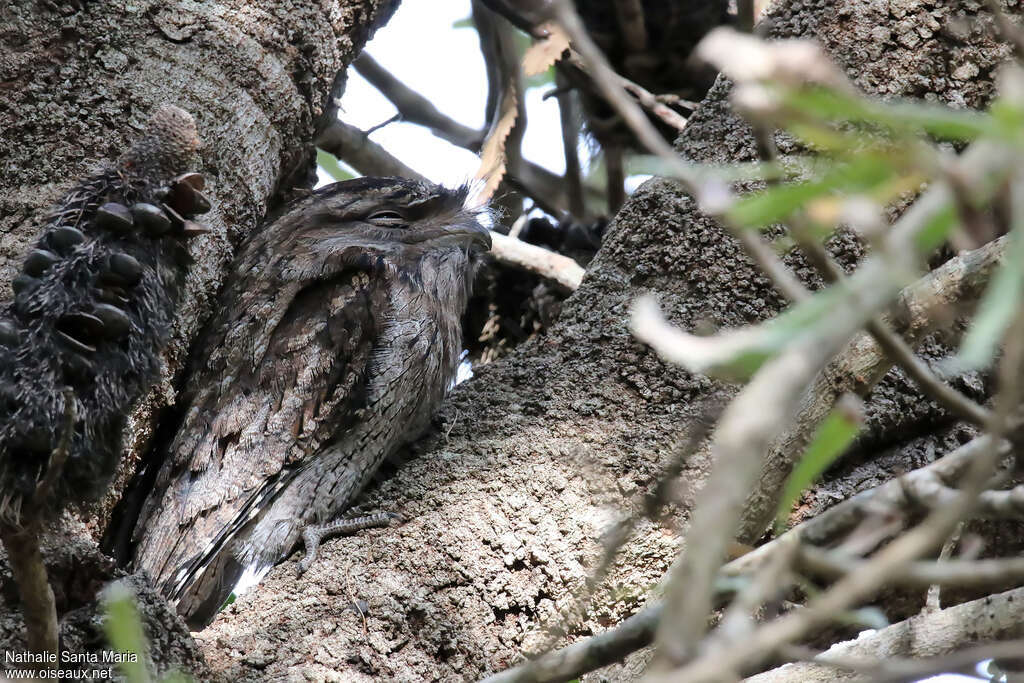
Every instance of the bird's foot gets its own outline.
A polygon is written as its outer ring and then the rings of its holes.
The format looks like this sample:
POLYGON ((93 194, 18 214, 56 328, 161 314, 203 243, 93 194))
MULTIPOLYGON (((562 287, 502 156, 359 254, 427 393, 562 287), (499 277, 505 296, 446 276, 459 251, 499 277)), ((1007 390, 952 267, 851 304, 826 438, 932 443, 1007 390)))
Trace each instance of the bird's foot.
POLYGON ((392 521, 403 522, 403 517, 395 513, 382 512, 349 519, 341 519, 321 525, 310 525, 305 528, 302 535, 306 553, 305 557, 298 564, 298 574, 304 573, 317 559, 319 545, 324 539, 340 535, 349 534, 363 529, 389 526, 392 521))

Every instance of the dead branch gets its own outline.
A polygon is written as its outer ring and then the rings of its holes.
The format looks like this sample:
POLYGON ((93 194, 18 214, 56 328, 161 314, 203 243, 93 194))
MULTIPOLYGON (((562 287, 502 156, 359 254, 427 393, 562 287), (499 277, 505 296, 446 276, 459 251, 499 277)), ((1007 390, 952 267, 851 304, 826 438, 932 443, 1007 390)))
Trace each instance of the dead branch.
POLYGON ((315 142, 316 146, 334 155, 349 164, 360 173, 371 176, 397 176, 422 180, 426 178, 389 153, 381 146, 369 138, 369 134, 339 120, 335 119, 326 126, 315 142))
MULTIPOLYGON (((989 588, 1024 583, 1024 558, 998 558, 979 560, 964 560, 952 559, 933 562, 923 561, 908 563, 901 571, 889 578, 893 585, 927 588, 933 585, 948 587, 989 588)), ((832 580, 842 578, 854 572, 863 571, 870 561, 846 555, 838 551, 830 551, 810 546, 800 546, 797 566, 802 571, 832 580)))
MULTIPOLYGON (((720 577, 756 576, 782 544, 795 542, 823 545, 837 541, 869 516, 888 509, 912 507, 913 502, 906 497, 904 483, 917 477, 936 475, 947 481, 959 478, 972 460, 989 447, 990 438, 982 435, 927 466, 908 473, 899 480, 892 480, 875 488, 863 492, 798 525, 781 536, 726 564, 720 572, 720 577)), ((654 603, 607 632, 588 638, 487 679, 491 681, 528 681, 567 680, 620 660, 627 655, 651 644, 664 609, 662 603, 654 603)), ((717 581, 713 606, 722 607, 728 594, 717 581)), ((888 535, 878 540, 887 540, 903 529, 900 525, 887 527, 888 535)), ((1010 453, 1009 443, 1003 441, 998 448, 998 454, 1003 457, 1010 453)))
POLYGON ((845 678, 836 669, 848 669, 856 673, 858 679, 876 681, 904 681, 921 680, 933 674, 953 671, 992 657, 1017 657, 1024 649, 1024 642, 991 643, 961 650, 964 646, 1017 635, 1022 618, 1021 611, 1024 600, 1024 587, 1007 591, 937 611, 920 614, 888 627, 833 646, 810 662, 792 663, 748 678, 746 683, 823 683, 845 678))
MULTIPOLYGON (((439 137, 478 154, 485 136, 485 131, 478 131, 457 122, 439 111, 429 100, 413 90, 396 78, 364 51, 352 66, 394 104, 405 121, 426 127, 439 137)), ((568 210, 568 201, 563 190, 563 179, 543 167, 524 159, 510 179, 525 194, 533 199, 543 210, 552 215, 559 216, 568 210)))
POLYGON ((571 292, 579 287, 585 271, 572 259, 511 237, 492 231, 492 252, 497 260, 503 263, 529 270, 571 292))
POLYGON ((33 663, 38 671, 58 669, 58 626, 54 593, 50 586, 40 547, 45 513, 49 505, 49 498, 59 478, 69 453, 76 414, 75 397, 70 387, 63 390, 64 410, 59 440, 49 459, 46 471, 30 499, 24 502, 19 520, 0 522, 0 540, 5 548, 13 577, 18 587, 26 630, 29 651, 46 658, 33 663))
MULTIPOLYGON (((853 338, 842 353, 830 362, 827 370, 818 376, 805 398, 795 425, 773 444, 761 474, 761 482, 749 502, 740 525, 738 537, 743 543, 758 538, 769 523, 775 511, 774 493, 779 490, 815 426, 828 412, 838 397, 850 391, 865 396, 892 366, 893 360, 869 333, 861 333, 853 338)), ((1005 238, 1000 238, 973 251, 955 257, 902 291, 883 319, 911 346, 915 346, 938 327, 945 315, 968 307, 977 301, 1002 257, 1005 249, 1005 238)))
POLYGON ((585 673, 621 660, 629 654, 649 645, 652 640, 663 610, 662 605, 658 604, 647 608, 628 618, 608 632, 586 639, 522 665, 505 670, 484 679, 482 683, 542 683, 571 680, 585 673))
POLYGON ((364 52, 353 62, 354 69, 390 100, 402 115, 402 120, 424 126, 437 136, 456 145, 477 152, 484 139, 484 133, 459 123, 442 113, 427 99, 404 84, 377 62, 368 53, 364 52))
MULTIPOLYGON (((722 670, 741 670, 757 664, 786 644, 794 642, 809 632, 834 620, 835 616, 868 596, 898 575, 914 560, 939 545, 973 507, 1001 458, 997 444, 1009 428, 1009 416, 1019 407, 1020 391, 1017 379, 1024 362, 1024 312, 1019 312, 1006 337, 1005 351, 999 367, 999 391, 996 396, 992 420, 987 429, 991 442, 968 466, 959 494, 949 504, 935 510, 920 524, 896 539, 881 550, 858 571, 846 575, 826 592, 810 601, 805 607, 766 624, 741 641, 733 641, 713 650, 703 650, 699 656, 675 671, 665 680, 682 681, 700 681, 717 679, 722 670)), ((666 622, 663 618, 660 634, 666 622)))

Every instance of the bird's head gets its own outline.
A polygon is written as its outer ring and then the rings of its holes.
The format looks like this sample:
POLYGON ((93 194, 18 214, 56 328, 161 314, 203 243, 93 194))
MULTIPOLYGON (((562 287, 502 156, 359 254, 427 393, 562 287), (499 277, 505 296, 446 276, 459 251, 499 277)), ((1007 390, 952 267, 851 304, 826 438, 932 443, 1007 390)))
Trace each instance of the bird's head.
POLYGON ((488 209, 467 208, 468 187, 452 189, 420 181, 390 177, 386 178, 360 178, 325 186, 292 206, 274 225, 273 229, 292 257, 286 267, 288 279, 325 277, 348 267, 368 267, 407 264, 429 254, 460 252, 466 257, 467 267, 471 267, 491 245, 488 209))

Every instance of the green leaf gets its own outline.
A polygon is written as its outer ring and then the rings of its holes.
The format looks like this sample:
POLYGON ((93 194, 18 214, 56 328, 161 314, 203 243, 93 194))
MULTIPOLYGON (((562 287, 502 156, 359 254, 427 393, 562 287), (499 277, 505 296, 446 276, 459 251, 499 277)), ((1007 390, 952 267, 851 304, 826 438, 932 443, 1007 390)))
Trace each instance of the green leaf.
POLYGON ((896 170, 892 160, 883 155, 867 154, 846 163, 839 163, 819 179, 798 183, 781 185, 743 197, 728 211, 728 217, 737 224, 749 227, 763 227, 783 221, 795 211, 805 206, 809 201, 829 193, 853 194, 863 192, 884 182, 893 176, 896 170))
POLYGON ((105 615, 103 624, 111 649, 117 653, 123 653, 123 661, 117 665, 128 683, 144 683, 150 680, 145 664, 146 643, 141 620, 135 604, 135 597, 131 589, 121 582, 116 582, 109 585, 104 592, 105 615))
POLYGON ((811 442, 787 480, 777 510, 775 527, 778 533, 784 528, 793 505, 803 491, 816 481, 821 475, 846 449, 858 433, 863 420, 863 406, 859 398, 852 395, 844 395, 832 411, 819 426, 811 442))
POLYGON ((972 322, 953 364, 956 370, 978 369, 988 366, 1014 317, 1020 311, 1024 294, 1024 180, 1018 178, 1012 186, 1013 222, 1006 246, 1006 251, 979 305, 978 312, 972 322))
POLYGON ((1006 137, 1008 131, 992 117, 986 114, 970 110, 956 110, 940 105, 906 101, 885 103, 854 95, 821 88, 804 88, 796 90, 788 90, 783 94, 784 102, 792 109, 805 115, 809 114, 828 121, 857 123, 879 126, 899 134, 917 136, 924 132, 937 138, 949 140, 970 141, 982 136, 1006 137))
POLYGON ((917 231, 914 237, 914 243, 920 254, 928 254, 945 242, 953 230, 959 223, 957 211, 951 202, 938 211, 917 231))
POLYGON ((324 171, 336 181, 342 181, 351 179, 357 176, 342 167, 338 159, 333 155, 317 147, 317 163, 324 171))
MULTIPOLYGON (((711 336, 699 336, 676 330, 673 346, 673 361, 695 373, 702 373, 733 380, 748 379, 768 360, 788 346, 828 325, 830 316, 849 308, 845 303, 853 294, 845 281, 827 288, 800 302, 776 317, 763 323, 737 329, 730 329, 711 336)), ((635 303, 632 324, 634 334, 642 341, 652 341, 651 333, 658 327, 661 317, 656 304, 650 298, 641 298, 635 303)))
POLYGON ((535 88, 549 88, 554 85, 555 77, 554 65, 540 73, 525 77, 524 81, 524 85, 526 89, 535 88))
MULTIPOLYGON (((724 182, 737 182, 763 180, 784 180, 810 174, 823 172, 826 160, 816 156, 794 156, 781 158, 777 161, 744 162, 729 164, 705 164, 694 166, 692 175, 724 182)), ((638 154, 629 156, 626 163, 628 175, 651 175, 665 177, 674 177, 674 167, 657 156, 638 154)))

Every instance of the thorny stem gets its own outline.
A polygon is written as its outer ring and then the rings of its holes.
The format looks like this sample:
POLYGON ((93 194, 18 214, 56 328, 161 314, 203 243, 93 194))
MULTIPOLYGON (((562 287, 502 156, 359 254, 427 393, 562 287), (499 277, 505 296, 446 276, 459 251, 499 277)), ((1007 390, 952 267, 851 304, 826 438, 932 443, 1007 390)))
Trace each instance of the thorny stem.
POLYGON ((54 594, 50 586, 40 547, 43 513, 68 456, 76 412, 74 394, 69 387, 63 391, 64 403, 64 422, 58 444, 51 454, 45 475, 37 486, 31 499, 23 506, 19 523, 0 523, 0 538, 6 551, 11 570, 20 595, 29 651, 40 655, 53 653, 49 661, 33 662, 38 671, 56 670, 58 659, 58 627, 54 594))
POLYGON ((41 528, 38 522, 16 526, 5 523, 0 526, 0 539, 3 543, 14 579, 18 587, 27 634, 28 651, 40 654, 53 653, 52 662, 35 663, 38 671, 56 669, 56 656, 58 652, 58 637, 56 611, 54 595, 49 583, 39 544, 41 528))

